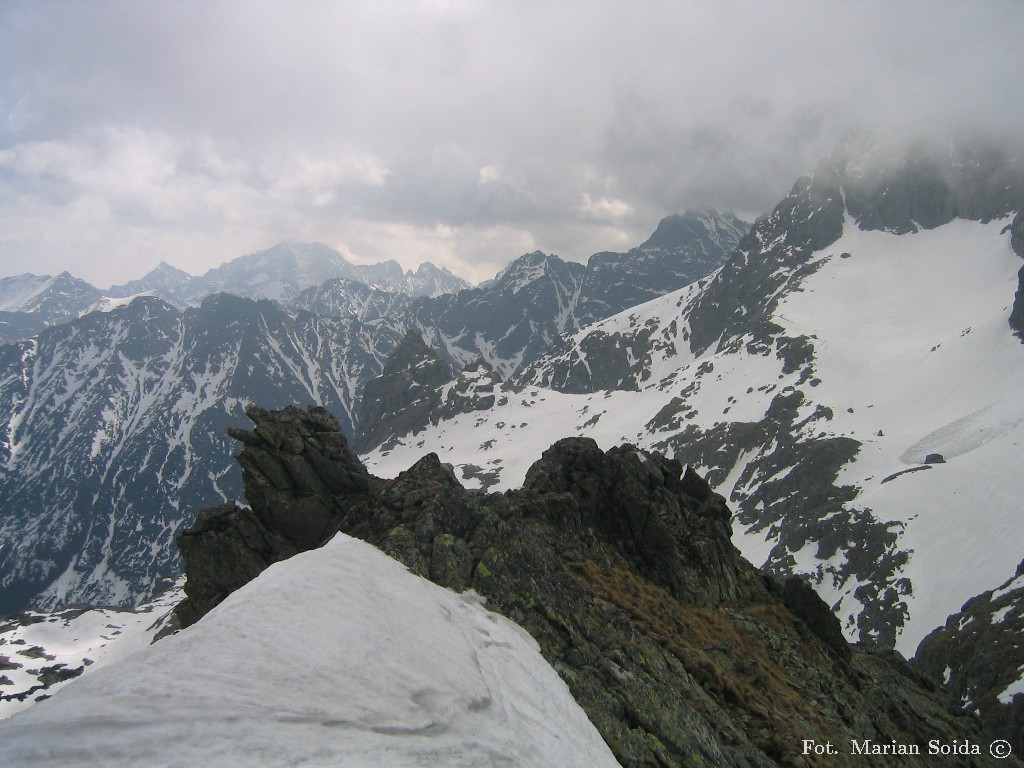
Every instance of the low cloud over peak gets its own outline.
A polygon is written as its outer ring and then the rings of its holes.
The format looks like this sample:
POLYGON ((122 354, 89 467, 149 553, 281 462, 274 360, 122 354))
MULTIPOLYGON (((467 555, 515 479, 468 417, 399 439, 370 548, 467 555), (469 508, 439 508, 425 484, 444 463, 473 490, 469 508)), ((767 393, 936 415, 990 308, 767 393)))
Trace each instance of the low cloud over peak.
POLYGON ((134 278, 164 260, 192 273, 285 238, 324 241, 360 259, 395 258, 407 268, 426 258, 469 277, 488 275, 523 251, 535 247, 581 261, 595 251, 641 243, 663 215, 693 206, 763 213, 859 123, 882 133, 925 125, 938 130, 969 128, 1013 136, 1024 123, 1024 96, 1015 83, 1024 61, 1015 33, 1024 25, 1024 7, 1012 2, 958 5, 911 2, 897 4, 593 2, 492 4, 467 2, 256 4, 11 2, 0 13, 0 273, 71 271, 101 285, 134 278))

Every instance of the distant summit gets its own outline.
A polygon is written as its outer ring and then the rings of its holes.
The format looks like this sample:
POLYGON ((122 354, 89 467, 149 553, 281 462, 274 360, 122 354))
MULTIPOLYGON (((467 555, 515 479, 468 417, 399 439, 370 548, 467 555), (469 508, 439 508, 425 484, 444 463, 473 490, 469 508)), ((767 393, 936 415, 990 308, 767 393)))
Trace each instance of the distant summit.
POLYGON ((710 210, 691 210, 666 217, 660 221, 655 231, 647 241, 626 253, 604 252, 594 254, 587 263, 593 274, 586 286, 589 301, 607 307, 607 313, 594 319, 600 319, 629 306, 634 306, 690 284, 714 271, 729 257, 749 228, 748 224, 730 213, 721 214, 710 210), (628 271, 628 280, 618 277, 628 271))
POLYGON ((372 288, 403 294, 413 298, 426 297, 434 298, 446 294, 453 294, 471 286, 468 282, 455 275, 445 268, 440 268, 429 262, 422 262, 414 273, 411 269, 403 272, 401 266, 392 259, 375 265, 360 265, 355 267, 359 280, 372 288))

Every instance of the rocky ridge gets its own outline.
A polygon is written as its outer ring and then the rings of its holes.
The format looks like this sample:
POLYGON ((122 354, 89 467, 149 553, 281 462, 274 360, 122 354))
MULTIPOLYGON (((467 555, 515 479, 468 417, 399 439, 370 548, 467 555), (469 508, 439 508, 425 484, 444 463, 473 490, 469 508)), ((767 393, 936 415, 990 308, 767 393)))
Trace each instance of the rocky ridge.
MULTIPOLYGON (((927 765, 927 743, 980 742, 979 724, 893 652, 846 645, 835 617, 806 584, 794 579, 781 584, 741 559, 730 539, 730 509, 702 478, 675 461, 626 445, 602 453, 591 440, 574 438, 557 442, 533 465, 521 490, 489 495, 464 490, 450 469, 429 454, 391 481, 372 478, 348 450, 337 423, 323 408, 272 410, 248 409, 254 430, 231 432, 245 446, 239 456, 251 512, 232 507, 205 510, 179 540, 188 576, 185 602, 177 610, 184 625, 193 622, 266 565, 301 549, 319 546, 339 530, 373 543, 421 576, 457 591, 471 588, 487 598, 489 606, 528 629, 623 765, 684 766, 859 765, 855 756, 803 754, 802 739, 846 745, 852 740, 918 745, 924 756, 887 756, 887 765, 927 765)), ((989 765, 988 754, 944 757, 950 765, 989 765)))
POLYGON ((407 434, 428 421, 441 401, 441 387, 452 379, 450 368, 434 351, 427 347, 422 338, 415 330, 410 330, 389 356, 380 377, 367 382, 359 408, 354 446, 357 451, 383 444, 394 436, 407 434))
POLYGON ((400 330, 417 329, 428 344, 457 370, 482 360, 504 380, 514 376, 548 349, 561 334, 572 333, 593 322, 702 278, 726 261, 748 226, 732 215, 708 211, 689 211, 663 219, 655 233, 644 243, 626 253, 603 252, 593 255, 586 265, 565 261, 557 256, 537 251, 520 256, 485 284, 444 295, 411 299, 384 291, 359 291, 349 281, 335 280, 305 292, 294 300, 294 306, 311 312, 334 317, 358 316, 368 322, 378 321, 400 330))

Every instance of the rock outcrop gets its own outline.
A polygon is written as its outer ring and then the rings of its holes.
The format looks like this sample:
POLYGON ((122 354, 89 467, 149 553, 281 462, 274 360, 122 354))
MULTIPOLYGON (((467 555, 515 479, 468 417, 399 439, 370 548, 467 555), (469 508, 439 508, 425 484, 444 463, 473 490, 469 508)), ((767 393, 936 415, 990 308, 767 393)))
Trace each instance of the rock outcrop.
POLYGON ((391 438, 412 432, 425 426, 441 401, 440 387, 454 378, 448 365, 423 340, 422 336, 415 330, 409 330, 387 359, 381 376, 367 382, 358 413, 356 433, 353 442, 354 448, 361 452, 385 443, 391 438))
MULTIPOLYGON (((677 462, 626 445, 603 453, 591 439, 570 438, 556 442, 529 471, 523 489, 490 495, 464 490, 451 470, 430 453, 392 481, 366 475, 323 409, 271 411, 250 408, 255 430, 231 433, 245 444, 240 458, 251 513, 229 506, 205 511, 182 537, 189 600, 179 613, 185 623, 196 619, 236 582, 294 550, 317 546, 339 530, 373 543, 423 577, 455 590, 475 589, 491 607, 528 629, 624 766, 749 766, 862 765, 850 744, 903 745, 921 754, 886 755, 885 765, 930 765, 929 744, 980 743, 979 723, 893 652, 845 646, 826 606, 804 584, 776 582, 744 561, 730 542, 729 508, 703 479, 677 462), (805 740, 821 746, 830 741, 838 754, 815 754, 805 740)), ((988 766, 987 744, 985 755, 949 754, 944 765, 988 766)))
POLYGON ((349 450, 338 421, 322 407, 314 406, 305 411, 292 407, 274 412, 251 405, 246 412, 255 425, 253 432, 230 428, 228 433, 245 445, 237 458, 243 469, 243 488, 253 511, 244 510, 231 503, 201 511, 193 524, 176 538, 189 576, 185 601, 176 610, 183 627, 195 622, 229 594, 251 580, 272 563, 319 546, 338 531, 335 509, 340 500, 367 492, 373 479, 349 450))
POLYGON ((1013 577, 994 590, 986 591, 967 602, 959 612, 950 616, 945 625, 934 630, 919 645, 913 661, 915 669, 937 682, 942 682, 967 708, 981 713, 987 737, 1005 739, 1011 743, 1016 754, 1024 753, 1024 647, 1021 642, 1024 631, 1024 560, 1013 577))

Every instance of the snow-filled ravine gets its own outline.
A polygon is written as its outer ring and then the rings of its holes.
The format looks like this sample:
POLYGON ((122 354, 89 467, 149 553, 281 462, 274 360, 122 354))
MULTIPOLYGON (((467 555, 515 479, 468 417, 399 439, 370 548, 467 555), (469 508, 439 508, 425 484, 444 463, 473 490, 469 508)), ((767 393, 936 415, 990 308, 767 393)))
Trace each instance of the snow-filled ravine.
MULTIPOLYGON (((831 420, 812 420, 801 438, 844 436, 862 443, 856 457, 844 466, 836 482, 858 488, 850 506, 869 510, 880 521, 900 521, 898 548, 911 554, 899 574, 913 585, 906 599, 910 615, 897 640, 898 649, 911 656, 920 640, 970 598, 1007 580, 1022 558, 1024 479, 1024 346, 1007 325, 1022 260, 1011 249, 1006 219, 984 223, 962 220, 912 234, 861 231, 848 216, 841 238, 812 256, 818 270, 789 285, 772 318, 788 337, 808 336, 814 348, 814 380, 801 382, 799 370, 784 374, 782 361, 773 354, 754 354, 743 344, 694 356, 686 342, 687 312, 701 287, 696 284, 617 315, 576 334, 573 355, 585 363, 578 341, 589 334, 620 334, 625 340, 649 331, 649 379, 638 379, 638 389, 569 395, 534 385, 485 412, 468 413, 433 426, 364 457, 372 473, 392 477, 428 450, 454 465, 467 486, 502 490, 519 486, 528 468, 555 439, 574 435, 591 436, 605 449, 625 441, 653 449, 666 438, 665 425, 648 424, 674 397, 690 407, 679 425, 708 430, 727 422, 758 422, 778 394, 796 388, 804 394, 801 419, 823 406, 831 410, 831 420), (941 454, 945 463, 924 464, 930 454, 941 454)), ((736 544, 756 566, 764 563, 774 540, 737 523, 734 531, 736 544)), ((858 611, 855 580, 833 588, 826 573, 818 591, 843 614, 858 611)), ((729 499, 738 488, 744 465, 756 456, 743 454, 717 490, 729 499)), ((795 555, 799 571, 813 573, 818 565, 814 541, 795 555)))
POLYGON ((321 766, 588 766, 617 766, 608 748, 528 634, 512 622, 486 610, 474 592, 457 595, 416 576, 368 544, 340 534, 326 546, 272 566, 195 625, 77 681, 32 708, 0 723, 0 764, 44 766, 321 766))

